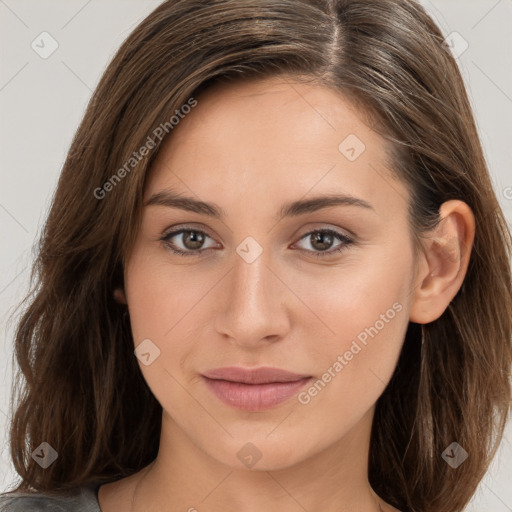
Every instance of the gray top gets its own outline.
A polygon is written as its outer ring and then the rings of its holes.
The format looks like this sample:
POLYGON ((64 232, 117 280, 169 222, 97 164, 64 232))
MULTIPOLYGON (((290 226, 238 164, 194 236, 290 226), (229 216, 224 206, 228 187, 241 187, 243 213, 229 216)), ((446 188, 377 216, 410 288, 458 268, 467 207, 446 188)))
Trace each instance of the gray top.
POLYGON ((94 483, 69 492, 67 496, 57 497, 52 497, 39 493, 18 492, 8 495, 0 494, 0 512, 101 512, 98 501, 97 493, 101 483, 94 483))

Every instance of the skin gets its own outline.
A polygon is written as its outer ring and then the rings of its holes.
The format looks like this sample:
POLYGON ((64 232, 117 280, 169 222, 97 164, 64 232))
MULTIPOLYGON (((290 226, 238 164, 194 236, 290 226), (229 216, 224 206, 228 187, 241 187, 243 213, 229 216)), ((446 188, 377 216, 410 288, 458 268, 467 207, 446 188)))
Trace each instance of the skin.
MULTIPOLYGON (((158 459, 135 475, 100 487, 99 500, 102 512, 176 510, 191 511, 277 511, 372 512, 396 510, 373 493, 367 478, 369 441, 375 405, 395 369, 409 321, 425 324, 439 318, 463 283, 474 235, 474 217, 466 203, 450 200, 441 207, 442 224, 425 239, 423 250, 415 254, 408 224, 409 191, 385 168, 385 140, 373 131, 363 116, 341 95, 327 87, 277 78, 238 82, 209 89, 200 96, 196 108, 182 120, 159 153, 146 185, 145 199, 168 188, 203 201, 216 203, 227 215, 222 219, 159 205, 145 206, 141 227, 125 269, 125 290, 116 290, 117 299, 128 304, 135 347, 148 337, 161 353, 150 365, 139 364, 145 379, 164 411, 158 459), (310 402, 302 405, 296 396, 271 409, 258 412, 240 411, 217 400, 199 374, 209 369, 233 365, 249 367, 272 366, 320 379, 364 329, 374 325, 395 302, 402 307, 310 402), (354 205, 338 205, 295 217, 278 218, 283 203, 329 193, 350 194, 371 204, 373 210, 354 205), (184 257, 171 253, 161 236, 184 225, 206 232, 201 254, 184 257), (307 233, 319 228, 333 229, 356 240, 338 253, 331 252, 342 244, 335 236, 325 250, 332 255, 315 257, 322 250, 307 233), (367 148, 352 162, 337 147, 350 134, 355 134, 367 148), (254 238, 264 251, 250 264, 235 251, 248 235, 254 238), (262 458, 249 470, 236 455, 248 441, 256 447, 262 458)), ((193 252, 195 246, 181 234, 171 238, 176 247, 193 252)))

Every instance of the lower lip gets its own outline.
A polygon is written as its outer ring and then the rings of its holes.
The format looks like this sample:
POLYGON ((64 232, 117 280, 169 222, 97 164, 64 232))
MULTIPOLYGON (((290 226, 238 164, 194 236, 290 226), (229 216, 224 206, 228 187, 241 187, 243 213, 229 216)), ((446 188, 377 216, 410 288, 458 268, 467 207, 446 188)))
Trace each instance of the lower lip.
POLYGON ((247 384, 222 380, 210 379, 204 376, 204 379, 209 388, 222 402, 238 409, 249 411, 260 411, 274 407, 290 398, 298 393, 303 386, 310 381, 310 377, 291 382, 278 382, 263 384, 247 384))

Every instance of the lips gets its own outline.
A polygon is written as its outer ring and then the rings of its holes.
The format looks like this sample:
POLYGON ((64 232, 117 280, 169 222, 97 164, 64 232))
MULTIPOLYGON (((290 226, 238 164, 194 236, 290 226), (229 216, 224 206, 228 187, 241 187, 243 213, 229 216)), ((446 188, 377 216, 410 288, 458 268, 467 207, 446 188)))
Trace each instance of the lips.
POLYGON ((209 389, 223 403, 242 410, 253 411, 258 411, 274 407, 297 394, 304 385, 312 378, 308 375, 301 375, 277 368, 265 367, 250 369, 239 367, 225 367, 207 371, 202 374, 203 378, 209 389))
POLYGON ((310 376, 297 374, 276 368, 266 367, 251 369, 239 367, 225 367, 207 371, 203 375, 208 378, 248 384, 261 384, 274 383, 293 382, 310 376))

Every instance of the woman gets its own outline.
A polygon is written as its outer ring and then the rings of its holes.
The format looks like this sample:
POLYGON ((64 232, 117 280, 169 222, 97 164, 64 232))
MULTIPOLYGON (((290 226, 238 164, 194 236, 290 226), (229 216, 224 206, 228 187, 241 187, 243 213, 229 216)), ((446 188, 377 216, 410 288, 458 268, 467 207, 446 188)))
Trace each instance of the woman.
POLYGON ((16 332, 16 357, 26 383, 11 424, 11 455, 22 482, 2 499, 3 510, 39 510, 51 503, 56 510, 117 511, 182 510, 309 511, 461 511, 471 498, 499 444, 509 410, 512 318, 511 238, 491 184, 463 81, 437 26, 418 3, 409 0, 303 1, 173 1, 163 3, 130 34, 102 77, 71 146, 41 240, 33 290, 16 332))

